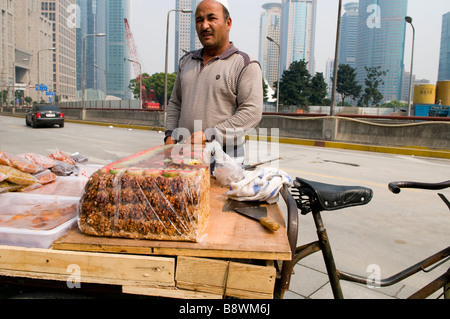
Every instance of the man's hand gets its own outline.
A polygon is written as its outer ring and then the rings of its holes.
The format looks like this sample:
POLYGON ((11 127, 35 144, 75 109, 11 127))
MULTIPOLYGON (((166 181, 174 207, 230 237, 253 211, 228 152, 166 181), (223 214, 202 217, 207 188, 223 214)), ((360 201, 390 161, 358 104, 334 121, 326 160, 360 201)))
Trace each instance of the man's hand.
POLYGON ((205 145, 206 143, 206 137, 204 132, 202 131, 201 131, 193 133, 186 141, 186 144, 189 145, 205 145))

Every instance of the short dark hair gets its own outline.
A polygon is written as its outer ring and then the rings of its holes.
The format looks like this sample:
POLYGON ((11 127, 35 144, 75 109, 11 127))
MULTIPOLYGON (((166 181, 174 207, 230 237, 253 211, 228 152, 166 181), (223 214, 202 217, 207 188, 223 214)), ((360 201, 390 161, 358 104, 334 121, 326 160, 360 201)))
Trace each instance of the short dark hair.
POLYGON ((230 19, 230 14, 227 8, 222 4, 224 14, 225 22, 229 17, 230 19))

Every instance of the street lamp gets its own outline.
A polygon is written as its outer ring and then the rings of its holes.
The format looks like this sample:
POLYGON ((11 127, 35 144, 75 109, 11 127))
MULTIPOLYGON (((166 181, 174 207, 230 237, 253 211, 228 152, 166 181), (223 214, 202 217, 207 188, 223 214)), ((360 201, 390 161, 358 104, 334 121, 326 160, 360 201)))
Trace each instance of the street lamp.
MULTIPOLYGON (((38 83, 39 87, 41 85, 40 76, 40 53, 44 51, 56 51, 56 48, 52 47, 54 48, 43 49, 38 51, 38 83)), ((38 96, 39 102, 40 104, 41 96, 41 92, 39 89, 38 96)))
POLYGON ((405 20, 408 24, 410 24, 413 30, 413 34, 412 51, 411 62, 410 79, 409 88, 408 107, 408 116, 411 116, 412 106, 412 100, 413 80, 413 66, 414 60, 415 40, 415 28, 413 24, 413 20, 411 17, 407 16, 406 15, 405 20))
POLYGON ((85 97, 86 89, 86 42, 86 38, 89 37, 106 37, 106 33, 99 33, 97 34, 86 34, 83 38, 83 65, 82 86, 82 108, 83 106, 82 115, 82 120, 85 120, 86 104, 86 95, 85 97))
POLYGON ((330 116, 335 116, 336 98, 337 84, 338 78, 339 56, 340 48, 341 26, 341 18, 342 4, 342 0, 339 0, 338 16, 337 29, 336 40, 335 55, 334 64, 332 92, 331 101, 330 116))
POLYGON ((279 53, 278 56, 278 61, 277 84, 277 96, 276 113, 279 113, 279 107, 280 89, 280 80, 281 62, 281 48, 279 44, 272 38, 268 36, 266 38, 271 42, 272 42, 278 46, 279 53))
POLYGON ((168 60, 169 42, 169 38, 170 18, 170 13, 173 12, 181 12, 187 14, 193 13, 193 10, 177 9, 173 9, 175 10, 170 10, 167 15, 167 19, 166 40, 166 45, 165 66, 165 77, 164 98, 164 111, 168 110, 167 109, 167 105, 168 101, 167 102, 168 86, 168 60))
POLYGON ((105 93, 105 98, 106 96, 107 88, 106 83, 107 85, 106 81, 107 83, 106 74, 106 70, 103 68, 95 64, 93 64, 94 68, 96 68, 103 71, 104 73, 105 83, 104 87, 105 93))
POLYGON ((142 66, 140 62, 138 61, 133 60, 128 58, 127 60, 132 63, 135 63, 139 65, 140 71, 140 93, 141 109, 143 105, 143 98, 142 94, 143 92, 142 88, 143 82, 142 76, 143 78, 142 70, 142 66))

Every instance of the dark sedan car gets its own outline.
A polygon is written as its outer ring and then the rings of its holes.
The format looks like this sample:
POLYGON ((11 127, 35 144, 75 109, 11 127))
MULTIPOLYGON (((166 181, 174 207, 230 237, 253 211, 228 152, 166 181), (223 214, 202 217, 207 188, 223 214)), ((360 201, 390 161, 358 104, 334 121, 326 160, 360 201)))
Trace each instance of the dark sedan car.
POLYGON ((28 111, 26 117, 26 125, 34 128, 45 125, 48 126, 59 125, 62 129, 64 126, 64 113, 55 105, 36 105, 32 107, 31 111, 28 111))

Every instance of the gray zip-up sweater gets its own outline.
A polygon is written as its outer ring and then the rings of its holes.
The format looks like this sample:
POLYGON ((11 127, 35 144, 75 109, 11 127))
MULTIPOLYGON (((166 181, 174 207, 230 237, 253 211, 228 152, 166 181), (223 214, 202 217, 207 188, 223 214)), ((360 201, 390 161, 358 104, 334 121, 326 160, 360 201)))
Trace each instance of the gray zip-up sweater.
POLYGON ((240 51, 231 43, 228 49, 222 54, 204 65, 202 55, 203 49, 186 54, 180 61, 178 73, 172 95, 167 107, 166 136, 171 136, 177 140, 181 136, 185 139, 195 132, 204 130, 209 140, 213 134, 215 139, 224 144, 229 144, 235 135, 242 136, 242 132, 255 127, 259 124, 262 118, 263 102, 262 72, 259 63, 240 51), (226 139, 226 132, 230 133, 226 139))

